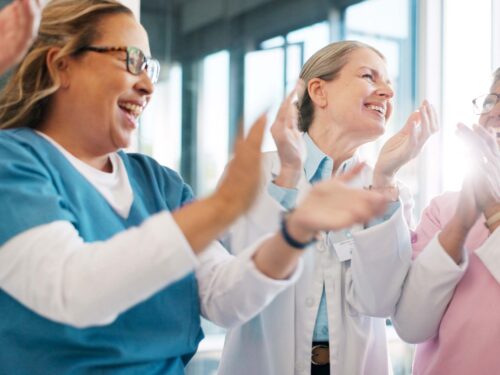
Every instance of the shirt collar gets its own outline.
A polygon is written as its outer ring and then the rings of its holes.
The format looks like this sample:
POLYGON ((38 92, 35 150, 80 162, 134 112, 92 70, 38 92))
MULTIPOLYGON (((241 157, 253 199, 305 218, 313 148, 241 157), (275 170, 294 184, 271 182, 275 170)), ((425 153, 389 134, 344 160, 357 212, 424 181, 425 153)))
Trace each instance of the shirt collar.
MULTIPOLYGON (((307 180, 311 182, 328 178, 331 177, 334 166, 334 160, 331 158, 322 151, 319 148, 308 134, 309 133, 304 133, 304 140, 307 152, 307 157, 304 165, 304 169, 307 180)), ((337 173, 343 173, 352 167, 358 160, 357 153, 351 159, 346 160, 338 170, 337 173)))

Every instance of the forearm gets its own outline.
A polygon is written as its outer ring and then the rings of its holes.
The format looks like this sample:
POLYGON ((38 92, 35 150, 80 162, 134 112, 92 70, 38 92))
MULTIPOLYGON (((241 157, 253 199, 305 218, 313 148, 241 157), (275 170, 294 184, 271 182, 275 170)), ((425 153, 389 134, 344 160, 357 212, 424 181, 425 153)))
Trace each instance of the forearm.
POLYGON ((1 247, 0 256, 0 287, 17 300, 37 313, 49 319, 78 327, 86 327, 109 324, 121 313, 193 271, 198 262, 169 213, 165 212, 152 217, 141 225, 120 233, 106 241, 84 243, 73 226, 69 222, 61 221, 37 227, 20 234, 1 247))
POLYGON ((178 210, 172 213, 172 217, 182 232, 194 252, 197 254, 204 250, 207 246, 225 231, 238 216, 239 213, 238 206, 224 201, 216 195, 213 195, 208 198, 196 201, 184 206, 178 210))
POLYGON ((438 236, 439 242, 448 255, 454 260, 456 264, 460 264, 462 261, 463 246, 464 246, 466 238, 470 228, 463 226, 460 219, 454 216, 445 226, 441 232, 438 236))

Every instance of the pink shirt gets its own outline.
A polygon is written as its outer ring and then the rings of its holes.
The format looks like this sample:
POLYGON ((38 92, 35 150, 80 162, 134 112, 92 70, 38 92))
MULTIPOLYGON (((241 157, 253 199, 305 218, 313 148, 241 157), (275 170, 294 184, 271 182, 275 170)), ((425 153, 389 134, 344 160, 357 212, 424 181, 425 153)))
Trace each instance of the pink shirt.
MULTIPOLYGON (((499 280, 500 248, 496 251, 499 238, 497 231, 488 238, 489 232, 484 225, 485 218, 481 216, 469 233, 465 246, 469 259, 469 264, 463 276, 459 281, 449 304, 443 316, 435 336, 421 344, 417 344, 413 371, 413 375, 481 375, 500 374, 500 287, 499 280)), ((459 193, 446 193, 433 200, 424 212, 420 223, 412 238, 414 255, 418 255, 453 216, 459 193)))

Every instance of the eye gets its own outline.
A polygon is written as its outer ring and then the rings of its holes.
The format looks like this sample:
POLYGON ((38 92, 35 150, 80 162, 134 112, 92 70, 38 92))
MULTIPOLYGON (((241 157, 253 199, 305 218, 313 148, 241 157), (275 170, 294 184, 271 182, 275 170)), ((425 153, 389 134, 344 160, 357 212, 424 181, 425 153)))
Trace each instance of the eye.
POLYGON ((373 74, 369 73, 364 73, 362 76, 363 79, 366 79, 372 82, 374 82, 375 81, 374 76, 373 74))

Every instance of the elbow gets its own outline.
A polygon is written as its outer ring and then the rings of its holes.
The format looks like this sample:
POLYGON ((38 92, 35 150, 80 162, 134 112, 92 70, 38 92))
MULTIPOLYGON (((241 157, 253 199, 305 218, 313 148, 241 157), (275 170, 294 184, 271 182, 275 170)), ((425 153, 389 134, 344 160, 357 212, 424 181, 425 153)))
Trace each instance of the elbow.
POLYGON ((394 318, 392 321, 395 330, 399 337, 405 342, 409 344, 419 344, 433 338, 436 334, 436 330, 431 329, 424 327, 419 327, 418 325, 412 324, 404 325, 397 322, 394 318))

